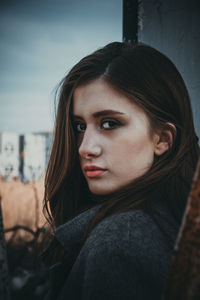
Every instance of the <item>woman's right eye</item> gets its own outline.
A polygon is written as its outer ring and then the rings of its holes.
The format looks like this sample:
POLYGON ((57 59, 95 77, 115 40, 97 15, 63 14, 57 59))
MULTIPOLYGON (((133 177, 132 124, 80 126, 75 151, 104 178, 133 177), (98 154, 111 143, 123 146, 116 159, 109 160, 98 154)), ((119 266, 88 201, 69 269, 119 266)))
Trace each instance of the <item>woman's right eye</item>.
POLYGON ((83 123, 75 123, 74 125, 74 129, 75 127, 76 132, 81 133, 85 131, 86 129, 86 125, 83 123))

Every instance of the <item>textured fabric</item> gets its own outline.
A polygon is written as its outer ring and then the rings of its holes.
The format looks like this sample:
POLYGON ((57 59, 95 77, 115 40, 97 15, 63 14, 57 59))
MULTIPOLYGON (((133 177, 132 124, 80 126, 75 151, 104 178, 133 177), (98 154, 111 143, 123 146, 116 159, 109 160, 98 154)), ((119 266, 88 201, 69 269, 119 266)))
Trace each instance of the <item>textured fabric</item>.
MULTIPOLYGON (((79 254, 69 274, 65 280, 56 297, 60 300, 68 299, 97 300, 117 299, 152 300, 160 300, 163 292, 168 274, 173 248, 169 245, 168 241, 162 231, 156 224, 151 216, 146 211, 139 209, 108 217, 96 226, 86 241, 79 254)), ((98 206, 83 213, 72 220, 56 229, 55 235, 59 241, 65 248, 68 251, 74 240, 81 237, 99 206, 98 206)), ((154 204, 154 208, 159 214, 162 227, 168 234, 174 245, 178 230, 178 226, 170 213, 164 205, 157 202, 154 204)), ((59 264, 51 269, 56 269, 58 275, 59 264)), ((53 280, 59 277, 57 274, 53 280)), ((60 267, 64 268, 61 262, 60 267)))

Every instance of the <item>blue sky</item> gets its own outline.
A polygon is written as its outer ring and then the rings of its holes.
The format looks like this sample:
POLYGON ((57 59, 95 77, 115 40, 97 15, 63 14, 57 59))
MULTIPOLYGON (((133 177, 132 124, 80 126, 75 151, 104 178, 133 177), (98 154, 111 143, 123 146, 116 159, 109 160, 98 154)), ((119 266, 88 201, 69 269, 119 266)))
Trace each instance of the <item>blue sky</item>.
POLYGON ((122 0, 49 0, 1 0, 0 5, 0 116, 0 131, 10 131, 20 133, 44 131, 52 130, 54 122, 54 92, 56 86, 73 65, 86 55, 110 42, 122 40, 122 0))

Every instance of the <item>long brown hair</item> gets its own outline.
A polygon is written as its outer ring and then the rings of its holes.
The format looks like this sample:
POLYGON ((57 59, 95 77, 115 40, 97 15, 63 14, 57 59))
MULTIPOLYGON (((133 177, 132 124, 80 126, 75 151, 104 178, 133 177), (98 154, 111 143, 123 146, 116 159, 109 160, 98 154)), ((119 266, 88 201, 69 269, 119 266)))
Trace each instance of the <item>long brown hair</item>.
POLYGON ((87 234, 105 217, 114 214, 136 208, 142 203, 147 203, 157 198, 165 201, 175 218, 179 223, 182 216, 199 154, 198 139, 195 132, 189 96, 183 79, 173 63, 164 55, 153 48, 143 44, 131 45, 119 42, 113 42, 84 58, 72 68, 68 75, 62 81, 59 89, 57 115, 54 141, 45 180, 44 208, 47 212, 50 224, 55 228, 74 217, 82 211, 94 205, 98 200, 102 203, 101 208, 96 212, 87 234), (94 197, 89 190, 80 168, 75 134, 73 128, 71 115, 73 100, 73 94, 76 87, 87 83, 100 77, 114 88, 125 95, 132 101, 144 109, 149 119, 152 131, 161 128, 168 128, 172 132, 174 139, 172 147, 155 161, 149 171, 139 178, 135 179, 132 183, 109 195, 100 197, 94 197), (176 133, 169 124, 174 124, 176 128, 176 133))

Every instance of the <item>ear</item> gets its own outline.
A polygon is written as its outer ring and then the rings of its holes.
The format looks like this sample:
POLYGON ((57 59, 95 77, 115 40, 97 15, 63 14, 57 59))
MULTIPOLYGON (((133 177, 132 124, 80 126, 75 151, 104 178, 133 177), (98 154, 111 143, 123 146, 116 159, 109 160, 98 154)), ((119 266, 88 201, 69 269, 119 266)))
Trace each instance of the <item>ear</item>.
POLYGON ((174 140, 175 136, 176 138, 176 133, 177 131, 175 125, 172 123, 166 123, 166 128, 161 129, 160 128, 159 133, 156 134, 155 141, 155 145, 154 152, 156 156, 159 156, 163 154, 172 147, 174 140))

